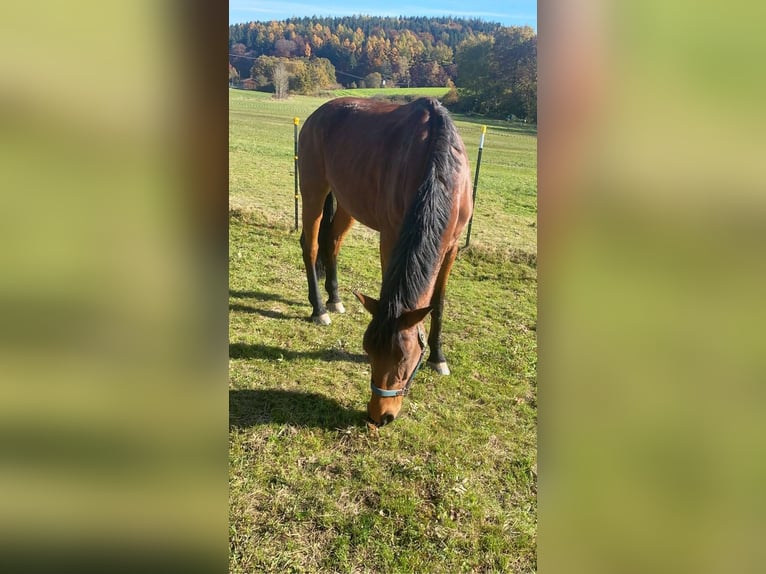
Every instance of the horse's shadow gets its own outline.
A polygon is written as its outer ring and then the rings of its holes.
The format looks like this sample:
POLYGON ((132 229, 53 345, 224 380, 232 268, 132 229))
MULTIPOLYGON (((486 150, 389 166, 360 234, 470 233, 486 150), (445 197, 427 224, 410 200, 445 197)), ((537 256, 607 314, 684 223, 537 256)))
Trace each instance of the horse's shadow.
MULTIPOLYGON (((317 393, 272 389, 255 390, 253 389, 229 390, 229 429, 243 429, 270 423, 285 424, 300 427, 313 427, 331 430, 363 425, 366 415, 364 411, 347 408, 333 399, 317 393)), ((349 353, 340 349, 326 349, 307 351, 298 351, 263 344, 229 343, 229 355, 230 359, 258 359, 270 361, 318 360, 323 362, 338 361, 363 363, 368 360, 364 354, 349 353)), ((260 308, 257 303, 277 302, 292 307, 299 307, 303 304, 269 292, 229 290, 230 298, 249 301, 229 302, 230 310, 246 313, 256 313, 266 317, 278 319, 290 319, 299 318, 270 309, 260 308), (252 307, 248 302, 256 302, 252 307)))
POLYGON ((342 405, 335 400, 317 393, 272 389, 256 390, 255 389, 229 390, 229 429, 245 429, 270 423, 287 424, 298 427, 322 428, 332 430, 364 425, 366 415, 365 411, 352 409, 342 405))
POLYGON ((298 306, 303 304, 301 302, 285 298, 277 294, 260 291, 242 291, 229 289, 229 296, 236 298, 253 299, 264 302, 269 301, 275 301, 290 305, 294 305, 298 306))
MULTIPOLYGON (((288 306, 296 308, 302 306, 301 302, 288 299, 276 294, 260 291, 249 291, 229 290, 229 298, 254 300, 261 303, 276 302, 284 304, 288 306)), ((229 302, 229 311, 233 311, 251 314, 258 314, 268 318, 277 319, 298 319, 302 318, 297 314, 286 314, 280 311, 253 306, 237 302, 229 302)))
POLYGON ((299 318, 297 314, 293 316, 278 311, 253 307, 236 303, 229 304, 230 311, 233 311, 251 314, 258 314, 265 317, 275 319, 297 319, 299 318))
POLYGON ((240 343, 230 343, 229 348, 229 358, 234 359, 255 359, 292 361, 301 359, 318 360, 325 362, 338 361, 364 363, 368 360, 365 355, 354 353, 349 353, 345 351, 331 348, 311 351, 297 351, 269 345, 240 343))

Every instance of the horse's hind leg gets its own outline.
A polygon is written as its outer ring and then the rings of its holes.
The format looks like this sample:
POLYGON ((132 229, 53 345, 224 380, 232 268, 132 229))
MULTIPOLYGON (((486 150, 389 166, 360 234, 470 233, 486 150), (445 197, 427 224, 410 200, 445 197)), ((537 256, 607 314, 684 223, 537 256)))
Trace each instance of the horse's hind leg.
POLYGON ((445 294, 447 281, 453 264, 457 255, 458 249, 457 244, 446 253, 436 281, 431 303, 433 310, 431 314, 431 327, 428 340, 430 351, 428 362, 429 366, 438 373, 444 375, 449 375, 450 371, 441 347, 441 340, 442 322, 445 294))
POLYGON ((323 238, 320 255, 323 259, 326 274, 325 285, 329 298, 327 302, 327 307, 331 312, 344 313, 345 309, 341 301, 338 291, 337 266, 337 259, 343 240, 355 221, 339 204, 334 215, 329 233, 327 238, 323 238))
POLYGON ((327 310, 321 300, 316 270, 316 266, 319 249, 318 240, 319 230, 322 218, 322 213, 324 201, 329 189, 325 189, 324 193, 311 189, 301 181, 301 187, 303 202, 303 231, 301 237, 301 243, 308 284, 308 295, 312 308, 311 318, 315 324, 327 325, 331 322, 327 310))

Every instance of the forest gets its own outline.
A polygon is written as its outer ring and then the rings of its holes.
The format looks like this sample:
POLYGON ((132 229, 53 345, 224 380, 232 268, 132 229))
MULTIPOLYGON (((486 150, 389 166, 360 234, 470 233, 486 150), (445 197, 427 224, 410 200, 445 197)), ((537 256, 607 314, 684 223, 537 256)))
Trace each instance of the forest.
POLYGON ((536 122, 537 58, 537 35, 531 27, 508 27, 476 19, 409 17, 352 16, 328 18, 293 18, 281 21, 243 23, 231 25, 229 31, 229 81, 233 86, 274 92, 279 97, 292 93, 313 94, 336 88, 441 86, 452 88, 444 102, 457 111, 478 113, 496 117, 517 117, 536 122))

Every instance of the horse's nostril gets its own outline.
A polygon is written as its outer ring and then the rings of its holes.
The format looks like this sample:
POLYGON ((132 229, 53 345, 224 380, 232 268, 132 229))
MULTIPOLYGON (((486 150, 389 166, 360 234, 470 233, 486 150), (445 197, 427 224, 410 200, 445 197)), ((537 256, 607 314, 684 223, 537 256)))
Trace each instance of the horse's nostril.
POLYGON ((385 414, 387 415, 383 415, 381 422, 381 426, 383 426, 391 422, 395 419, 395 416, 391 414, 385 414))

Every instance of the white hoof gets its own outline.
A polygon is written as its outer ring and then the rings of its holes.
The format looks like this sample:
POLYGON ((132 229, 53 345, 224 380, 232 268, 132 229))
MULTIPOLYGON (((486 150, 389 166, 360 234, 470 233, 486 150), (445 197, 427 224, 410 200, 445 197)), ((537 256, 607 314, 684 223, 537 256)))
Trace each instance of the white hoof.
POLYGON ((436 372, 441 375, 450 375, 450 371, 446 362, 437 362, 439 363, 428 362, 428 366, 436 372))
POLYGON ((327 325, 331 324, 331 320, 329 315, 328 313, 324 313, 324 314, 318 316, 312 317, 312 320, 314 324, 321 325, 327 325))
POLYGON ((328 310, 331 312, 342 314, 346 312, 344 305, 340 302, 328 302, 327 305, 328 310))

